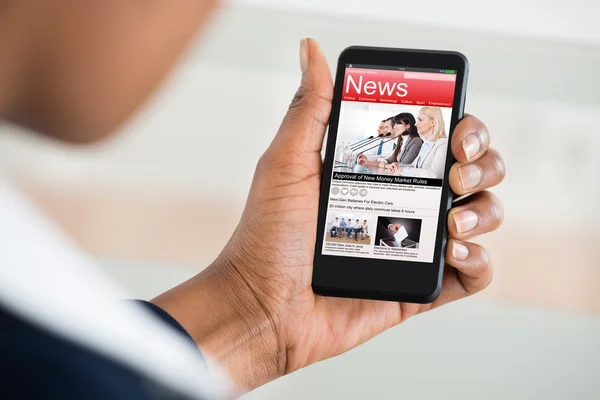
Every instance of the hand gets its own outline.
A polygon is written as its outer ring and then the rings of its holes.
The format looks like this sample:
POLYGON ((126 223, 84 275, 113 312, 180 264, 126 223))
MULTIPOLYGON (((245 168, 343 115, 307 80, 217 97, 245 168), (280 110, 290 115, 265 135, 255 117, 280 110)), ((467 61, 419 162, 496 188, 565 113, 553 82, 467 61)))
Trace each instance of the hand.
POLYGON ((357 160, 358 164, 363 165, 364 165, 368 162, 367 158, 364 154, 360 154, 357 160))
POLYGON ((499 183, 504 177, 504 165, 498 153, 489 149, 489 135, 485 126, 474 117, 467 116, 458 124, 452 140, 452 148, 458 163, 452 167, 449 182, 455 193, 476 193, 450 213, 448 223, 450 236, 447 249, 447 261, 441 294, 433 303, 425 305, 391 302, 323 297, 315 295, 311 288, 311 280, 322 169, 321 150, 331 108, 333 86, 329 68, 317 42, 307 39, 302 47, 302 82, 278 133, 258 164, 245 209, 238 227, 217 260, 197 276, 155 299, 156 303, 176 318, 190 333, 204 352, 209 354, 228 370, 238 384, 250 389, 316 362, 342 353, 415 315, 480 291, 489 284, 492 274, 489 256, 481 246, 467 241, 476 235, 496 229, 502 221, 502 208, 498 199, 483 189, 499 183))
POLYGON ((389 228, 389 230, 395 233, 399 232, 399 231, 401 228, 402 227, 398 224, 391 224, 389 228))
POLYGON ((388 165, 387 164, 386 169, 391 172, 395 174, 396 172, 401 173, 402 171, 402 167, 400 167, 400 164, 396 162, 393 163, 388 165))

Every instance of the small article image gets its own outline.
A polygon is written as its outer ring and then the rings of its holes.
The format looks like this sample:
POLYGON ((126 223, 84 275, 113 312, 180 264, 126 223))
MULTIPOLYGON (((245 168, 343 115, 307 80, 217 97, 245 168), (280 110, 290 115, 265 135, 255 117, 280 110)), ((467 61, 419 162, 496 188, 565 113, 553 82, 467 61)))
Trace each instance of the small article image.
POLYGON ((371 224, 371 217, 366 215, 362 215, 355 213, 350 213, 330 212, 327 220, 325 236, 325 241, 329 242, 346 243, 365 245, 369 245, 372 243, 371 224))
POLYGON ((384 247, 389 247, 413 249, 418 249, 420 239, 422 223, 422 219, 416 219, 396 217, 387 217, 381 216, 378 217, 375 241, 375 246, 384 247))

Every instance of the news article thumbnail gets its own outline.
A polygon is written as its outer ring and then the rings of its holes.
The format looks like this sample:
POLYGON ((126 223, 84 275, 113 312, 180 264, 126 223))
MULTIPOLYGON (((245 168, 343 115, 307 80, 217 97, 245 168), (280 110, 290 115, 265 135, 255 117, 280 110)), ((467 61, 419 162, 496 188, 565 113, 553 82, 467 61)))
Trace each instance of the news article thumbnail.
POLYGON ((346 243, 361 245, 371 245, 372 241, 371 232, 372 228, 371 221, 371 216, 357 214, 355 213, 342 213, 334 212, 329 214, 326 226, 325 240, 329 242, 346 243))
POLYGON ((448 142, 448 128, 450 124, 451 108, 427 107, 408 105, 353 102, 343 102, 338 130, 333 179, 366 180, 370 179, 359 175, 374 175, 390 177, 404 177, 408 179, 391 179, 392 183, 411 184, 434 186, 441 186, 444 174, 448 142))
POLYGON ((422 220, 405 218, 378 216, 376 235, 374 243, 376 247, 406 248, 411 249, 418 249, 421 235, 422 220))

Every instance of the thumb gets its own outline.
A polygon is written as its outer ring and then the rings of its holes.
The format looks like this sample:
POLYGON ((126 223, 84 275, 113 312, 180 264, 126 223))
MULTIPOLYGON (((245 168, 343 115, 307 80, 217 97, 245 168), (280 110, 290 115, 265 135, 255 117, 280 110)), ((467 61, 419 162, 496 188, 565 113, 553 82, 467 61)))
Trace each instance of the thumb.
POLYGON ((303 39, 300 44, 300 62, 302 74, 301 84, 289 107, 289 109, 273 142, 274 147, 281 146, 289 151, 312 152, 320 152, 329 119, 333 94, 333 84, 331 74, 325 57, 318 43, 312 39, 303 39))

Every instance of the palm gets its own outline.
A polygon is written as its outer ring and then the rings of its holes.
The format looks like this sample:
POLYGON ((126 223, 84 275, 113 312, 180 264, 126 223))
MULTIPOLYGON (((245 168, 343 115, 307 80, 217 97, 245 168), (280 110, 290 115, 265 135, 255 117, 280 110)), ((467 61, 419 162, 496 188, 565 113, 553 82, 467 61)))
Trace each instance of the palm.
MULTIPOLYGON (((287 373, 322 359, 334 356, 352 348, 420 311, 419 305, 365 300, 321 297, 314 294, 311 287, 311 279, 317 227, 317 216, 322 163, 320 153, 315 148, 286 157, 285 163, 279 164, 272 159, 268 161, 270 170, 258 172, 249 201, 250 219, 254 225, 251 243, 247 247, 260 266, 253 274, 262 277, 263 290, 269 294, 270 302, 264 306, 279 318, 288 318, 284 324, 288 351, 287 373), (255 211, 261 221, 250 217, 255 211)), ((303 135, 298 135, 299 143, 303 135)))

